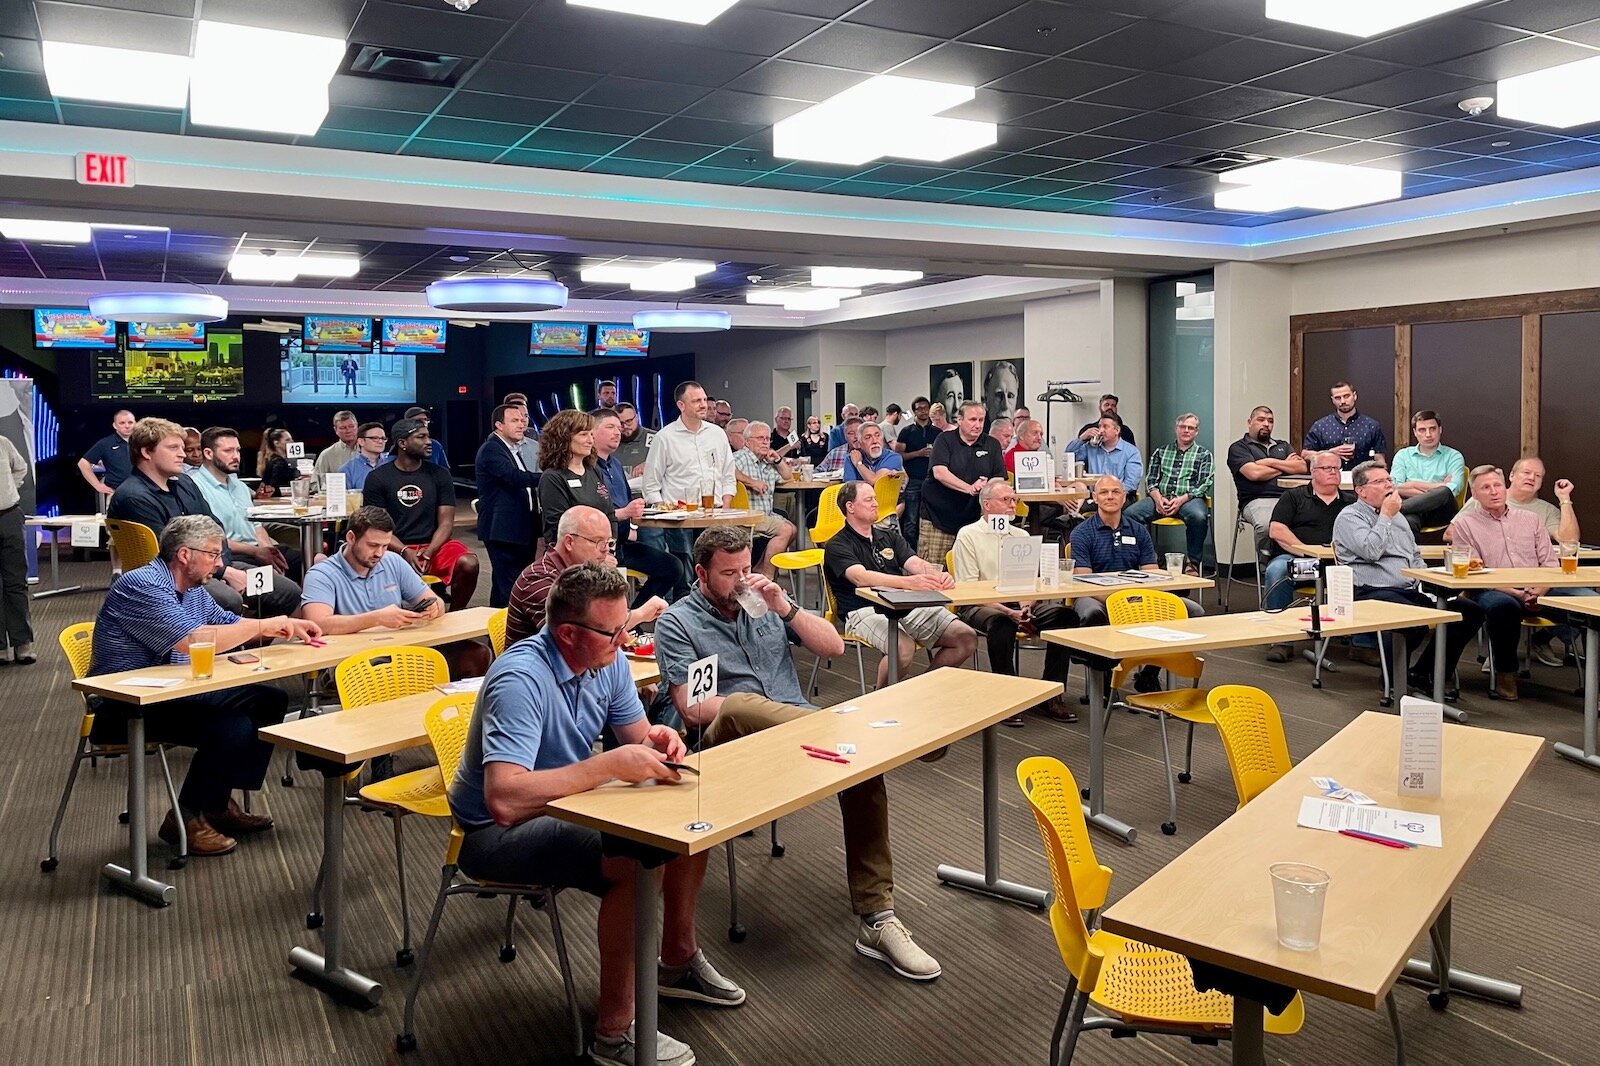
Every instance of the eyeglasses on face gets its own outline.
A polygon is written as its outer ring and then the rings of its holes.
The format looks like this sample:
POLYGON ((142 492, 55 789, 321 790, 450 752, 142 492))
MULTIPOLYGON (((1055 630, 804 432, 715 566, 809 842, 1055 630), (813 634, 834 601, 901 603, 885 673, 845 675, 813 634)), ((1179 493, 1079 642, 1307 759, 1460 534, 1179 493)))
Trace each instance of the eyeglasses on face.
POLYGON ((604 546, 611 552, 615 552, 616 542, 615 538, 607 537, 589 537, 574 533, 571 535, 578 539, 589 543, 597 547, 604 546))
POLYGON ((219 559, 223 553, 221 549, 214 550, 192 546, 185 546, 191 553, 203 555, 207 556, 213 559, 219 559))
POLYGON ((606 638, 609 643, 619 644, 626 640, 630 631, 626 623, 614 630, 610 630, 590 625, 586 623, 573 621, 569 624, 588 631, 606 638))

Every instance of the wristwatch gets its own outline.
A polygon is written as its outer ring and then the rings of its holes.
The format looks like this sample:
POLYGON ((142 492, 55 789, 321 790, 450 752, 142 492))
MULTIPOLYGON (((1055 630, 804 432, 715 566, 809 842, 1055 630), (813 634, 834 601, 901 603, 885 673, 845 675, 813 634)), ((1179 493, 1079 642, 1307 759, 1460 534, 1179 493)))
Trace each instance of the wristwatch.
POLYGON ((789 623, 799 613, 800 609, 798 602, 792 601, 789 611, 781 616, 782 622, 789 623))

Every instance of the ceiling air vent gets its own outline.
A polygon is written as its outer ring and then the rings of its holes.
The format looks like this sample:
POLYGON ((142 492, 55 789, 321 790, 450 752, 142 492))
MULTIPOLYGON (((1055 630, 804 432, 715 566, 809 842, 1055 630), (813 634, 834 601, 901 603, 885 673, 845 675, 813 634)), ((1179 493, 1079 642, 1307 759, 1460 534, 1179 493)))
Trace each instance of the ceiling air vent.
POLYGON ((453 86, 464 71, 465 61, 462 57, 436 53, 352 43, 346 57, 345 72, 354 76, 392 81, 453 86))
POLYGON ((1182 161, 1171 165, 1174 169, 1192 169, 1214 174, 1219 174, 1264 161, 1270 157, 1262 155, 1236 151, 1218 151, 1186 161, 1182 161))

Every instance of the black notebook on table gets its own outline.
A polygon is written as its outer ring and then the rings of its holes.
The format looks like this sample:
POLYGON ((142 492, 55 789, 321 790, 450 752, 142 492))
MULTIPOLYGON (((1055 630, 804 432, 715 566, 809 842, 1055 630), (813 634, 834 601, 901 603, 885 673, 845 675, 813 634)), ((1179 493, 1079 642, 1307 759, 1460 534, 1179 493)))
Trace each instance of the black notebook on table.
POLYGON ((876 596, 892 608, 906 610, 924 607, 937 607, 948 606, 952 601, 947 595, 936 591, 885 589, 875 589, 876 596))

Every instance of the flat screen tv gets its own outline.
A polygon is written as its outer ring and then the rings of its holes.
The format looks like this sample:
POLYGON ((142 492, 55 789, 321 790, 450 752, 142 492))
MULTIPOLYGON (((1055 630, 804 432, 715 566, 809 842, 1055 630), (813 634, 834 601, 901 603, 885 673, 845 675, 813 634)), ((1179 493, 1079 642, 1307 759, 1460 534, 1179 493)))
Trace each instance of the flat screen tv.
POLYGON ((646 357, 649 352, 650 334, 648 329, 639 329, 629 324, 601 324, 596 326, 596 336, 594 349, 596 357, 646 357))
POLYGON ((589 329, 588 324, 565 322, 533 322, 531 326, 529 354, 533 356, 552 357, 581 357, 588 355, 589 329))
POLYGON ((302 347, 308 352, 341 353, 370 353, 373 348, 373 319, 348 316, 307 315, 304 320, 302 347))
POLYGON ((173 351, 204 351, 207 347, 207 335, 206 324, 201 322, 151 323, 129 322, 127 326, 127 348, 136 350, 153 349, 173 351))
POLYGON ((115 322, 91 316, 86 309, 36 308, 34 312, 34 343, 37 348, 111 349, 117 348, 117 328, 115 322))
POLYGON ((245 396, 243 341, 241 332, 212 331, 204 350, 190 351, 169 348, 120 351, 97 351, 93 357, 92 395, 98 400, 155 400, 183 403, 198 403, 241 399, 245 396))
POLYGON ((417 356, 377 352, 339 353, 304 351, 300 337, 286 336, 280 339, 281 402, 285 404, 317 404, 351 406, 366 404, 410 405, 417 401, 416 371, 417 356))
POLYGON ((381 327, 380 342, 382 353, 422 355, 444 354, 446 346, 447 321, 442 319, 405 318, 383 318, 381 327))

